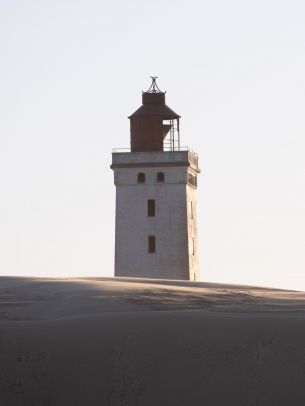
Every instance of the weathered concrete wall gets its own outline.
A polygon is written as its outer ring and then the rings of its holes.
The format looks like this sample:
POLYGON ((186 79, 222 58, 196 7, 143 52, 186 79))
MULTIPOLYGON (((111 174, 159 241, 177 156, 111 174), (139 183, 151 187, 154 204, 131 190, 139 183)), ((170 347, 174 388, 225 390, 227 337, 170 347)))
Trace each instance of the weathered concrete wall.
POLYGON ((189 264, 190 280, 194 280, 196 281, 200 280, 199 257, 198 237, 197 222, 197 210, 196 197, 195 195, 196 189, 188 184, 186 187, 187 197, 187 219, 188 233, 189 255, 189 264))
POLYGON ((181 153, 169 155, 166 153, 142 153, 114 154, 113 160, 114 180, 116 189, 115 276, 122 276, 198 280, 199 274, 195 194, 195 188, 187 184, 188 172, 192 170, 185 160, 188 153, 184 154, 177 167, 177 158, 181 157, 181 153), (154 217, 148 217, 147 208, 147 199, 155 199, 156 211, 154 217), (148 235, 154 235, 156 239, 156 253, 148 253, 148 235), (140 171, 146 174, 145 183, 137 183, 137 176, 140 171), (157 183, 157 172, 163 172, 165 176, 164 183, 157 183), (190 211, 193 206, 193 215, 190 211))

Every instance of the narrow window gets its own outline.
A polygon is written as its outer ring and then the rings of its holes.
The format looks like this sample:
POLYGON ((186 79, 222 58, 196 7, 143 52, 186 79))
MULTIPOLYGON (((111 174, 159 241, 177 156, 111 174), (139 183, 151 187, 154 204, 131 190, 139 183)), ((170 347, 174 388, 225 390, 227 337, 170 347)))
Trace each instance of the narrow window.
POLYGON ((137 182, 140 183, 145 183, 145 173, 138 173, 137 178, 137 182))
POLYGON ((162 183, 164 182, 165 177, 163 172, 158 172, 157 175, 157 182, 162 183))
POLYGON ((194 218, 193 213, 193 203, 191 200, 190 204, 191 212, 191 219, 193 219, 194 218))
POLYGON ((148 253, 155 253, 156 251, 156 240, 155 236, 148 236, 148 253))
POLYGON ((148 211, 148 217, 154 217, 155 215, 155 201, 154 199, 150 199, 149 198, 147 207, 148 211))
POLYGON ((188 175, 188 183, 195 187, 197 187, 197 176, 190 173, 188 175))
POLYGON ((193 237, 192 240, 192 255, 195 255, 195 242, 193 237))

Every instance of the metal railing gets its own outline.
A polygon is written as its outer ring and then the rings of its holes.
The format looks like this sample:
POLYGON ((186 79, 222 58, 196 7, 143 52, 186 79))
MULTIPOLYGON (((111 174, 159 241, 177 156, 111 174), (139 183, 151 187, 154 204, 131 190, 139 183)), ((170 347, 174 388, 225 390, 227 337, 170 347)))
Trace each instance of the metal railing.
MULTIPOLYGON (((188 159, 191 165, 195 166, 194 167, 198 168, 198 154, 196 153, 188 147, 187 146, 183 146, 178 149, 173 150, 169 147, 163 147, 165 148, 161 151, 140 151, 134 152, 132 153, 150 152, 154 152, 158 153, 163 152, 188 152, 188 159)), ((113 148, 112 152, 115 153, 128 153, 132 152, 130 147, 128 148, 113 148)))
MULTIPOLYGON (((183 146, 178 149, 178 148, 173 150, 172 148, 168 146, 164 146, 163 150, 161 151, 136 151, 139 152, 173 152, 188 151, 194 154, 195 154, 189 147, 185 146, 183 146)), ((119 153, 132 152, 130 147, 126 148, 113 148, 112 152, 115 153, 119 153)), ((133 152, 135 152, 134 150, 133 152)))

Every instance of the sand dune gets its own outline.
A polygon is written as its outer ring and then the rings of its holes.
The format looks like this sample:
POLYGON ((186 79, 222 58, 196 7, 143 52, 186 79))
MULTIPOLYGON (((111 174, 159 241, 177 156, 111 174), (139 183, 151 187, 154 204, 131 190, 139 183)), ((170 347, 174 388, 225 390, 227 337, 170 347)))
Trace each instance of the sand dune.
POLYGON ((99 278, 63 279, 11 278, 1 277, 0 282, 0 406, 133 405, 244 405, 305 405, 305 293, 254 287, 171 281, 99 278))

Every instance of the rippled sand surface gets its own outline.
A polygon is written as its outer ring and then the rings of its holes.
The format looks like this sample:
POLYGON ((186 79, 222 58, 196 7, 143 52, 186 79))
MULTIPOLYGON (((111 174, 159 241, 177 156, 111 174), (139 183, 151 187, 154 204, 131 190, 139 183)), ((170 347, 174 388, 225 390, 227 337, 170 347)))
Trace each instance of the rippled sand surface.
POLYGON ((19 278, 0 277, 0 405, 8 406, 31 405, 55 406, 80 405, 246 405, 305 405, 305 293, 255 287, 171 281, 101 278, 61 279, 19 278))

